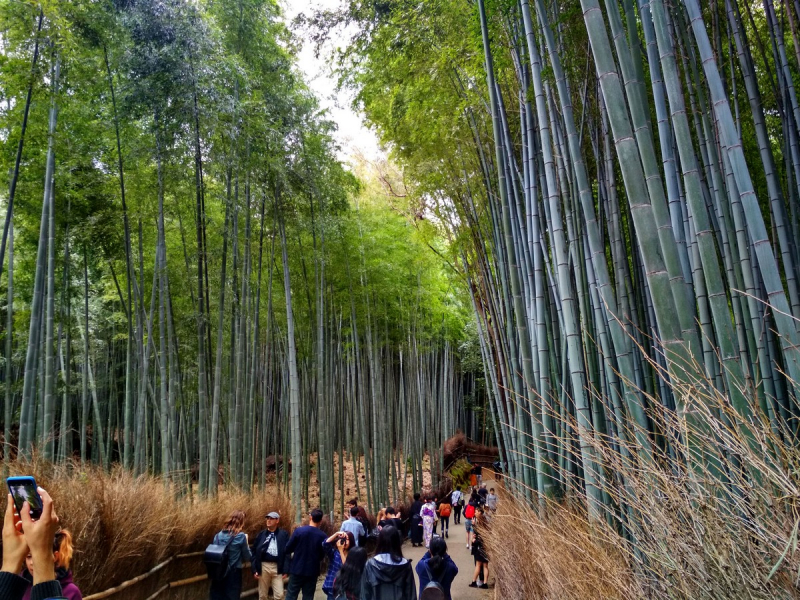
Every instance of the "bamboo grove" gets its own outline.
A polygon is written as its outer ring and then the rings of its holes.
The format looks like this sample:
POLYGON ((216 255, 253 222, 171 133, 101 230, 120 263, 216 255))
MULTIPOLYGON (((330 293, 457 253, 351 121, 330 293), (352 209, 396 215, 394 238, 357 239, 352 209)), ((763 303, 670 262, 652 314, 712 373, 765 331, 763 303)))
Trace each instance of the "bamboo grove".
POLYGON ((427 249, 426 238, 387 206, 364 168, 365 185, 340 160, 330 123, 295 68, 296 42, 271 0, 201 2, 126 0, 118 2, 4 3, 0 9, 3 171, 8 174, 0 262, 4 276, 3 458, 91 461, 159 475, 176 493, 216 494, 219 485, 263 486, 272 468, 300 511, 313 477, 320 483, 322 509, 333 510, 336 489, 344 490, 343 463, 356 461, 356 492, 372 507, 405 496, 405 479, 420 487, 425 453, 440 472, 442 441, 468 422, 462 399, 481 395, 461 371, 458 348, 464 339, 469 312, 453 289, 459 285, 427 249))
MULTIPOLYGON (((339 11, 318 12, 311 22, 324 45, 336 27, 357 22, 359 29, 338 53, 339 73, 414 185, 417 208, 435 213, 443 235, 449 236, 452 262, 469 284, 485 370, 504 458, 521 494, 544 509, 550 499, 579 499, 590 522, 608 524, 631 548, 631 561, 654 580, 661 564, 678 581, 689 560, 668 567, 667 524, 659 534, 661 507, 669 498, 687 509, 684 533, 697 522, 701 503, 720 509, 743 537, 728 548, 734 564, 753 562, 734 546, 749 547, 766 566, 756 585, 767 585, 788 555, 795 518, 781 494, 796 489, 798 393, 798 232, 800 213, 800 114, 796 87, 800 76, 799 3, 768 0, 440 0, 422 3, 399 1, 380 3, 352 1, 339 11)), ((695 527, 697 554, 724 539, 695 527)), ((727 597, 752 597, 753 587, 727 597)))

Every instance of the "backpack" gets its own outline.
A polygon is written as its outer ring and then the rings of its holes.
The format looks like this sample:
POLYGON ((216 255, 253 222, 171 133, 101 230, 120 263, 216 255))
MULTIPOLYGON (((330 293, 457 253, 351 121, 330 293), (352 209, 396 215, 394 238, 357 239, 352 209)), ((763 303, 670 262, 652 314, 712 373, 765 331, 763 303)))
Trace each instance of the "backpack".
POLYGON ((431 582, 423 589, 420 596, 420 600, 442 600, 446 599, 446 595, 441 585, 436 582, 431 582))
POLYGON ((475 506, 472 504, 468 504, 464 511, 464 517, 467 519, 471 519, 474 517, 475 513, 475 506))
POLYGON ((451 505, 446 503, 442 503, 439 508, 439 512, 441 517, 449 517, 451 514, 451 505))
POLYGON ((437 600, 441 598, 446 598, 446 595, 443 586, 437 581, 433 579, 433 575, 427 565, 426 566, 427 574, 429 578, 429 582, 422 591, 420 595, 420 600, 437 600))
POLYGON ((216 543, 218 533, 210 545, 208 545, 204 553, 204 561, 209 579, 213 581, 219 581, 225 578, 229 572, 230 568, 229 557, 229 547, 236 536, 232 535, 228 542, 224 545, 216 543))

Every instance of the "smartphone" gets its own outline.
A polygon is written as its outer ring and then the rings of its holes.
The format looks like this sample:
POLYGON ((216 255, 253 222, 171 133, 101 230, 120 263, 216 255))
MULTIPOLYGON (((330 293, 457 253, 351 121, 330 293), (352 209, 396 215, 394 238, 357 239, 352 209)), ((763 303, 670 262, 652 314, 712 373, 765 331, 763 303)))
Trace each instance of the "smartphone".
POLYGON ((7 482, 8 488, 13 498, 18 515, 21 514, 22 507, 24 502, 28 501, 30 508, 30 512, 31 518, 35 520, 41 517, 43 506, 42 500, 37 490, 37 486, 35 480, 32 476, 21 476, 17 477, 8 477, 7 482))

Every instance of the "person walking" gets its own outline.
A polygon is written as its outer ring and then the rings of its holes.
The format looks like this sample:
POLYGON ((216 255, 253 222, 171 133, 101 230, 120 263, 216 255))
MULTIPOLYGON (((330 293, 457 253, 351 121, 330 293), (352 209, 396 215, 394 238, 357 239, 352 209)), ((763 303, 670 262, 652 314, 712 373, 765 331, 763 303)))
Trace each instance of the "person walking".
POLYGON ((410 509, 410 519, 409 536, 414 547, 422 545, 423 537, 423 533, 421 512, 423 505, 419 493, 414 493, 414 502, 412 502, 410 509))
MULTIPOLYGON (((56 578, 61 586, 61 596, 68 600, 82 600, 82 593, 73 580, 72 573, 69 569, 73 554, 73 546, 71 533, 65 529, 61 529, 55 534, 53 546, 53 554, 56 578)), ((22 596, 22 600, 31 600, 34 578, 34 558, 30 552, 25 559, 26 567, 21 576, 30 584, 22 596)))
POLYGON ((449 538, 449 524, 452 507, 449 499, 444 499, 438 508, 438 512, 441 523, 441 537, 445 538, 449 538))
POLYGON ((473 520, 475 516, 475 512, 480 503, 479 497, 474 490, 464 510, 464 520, 466 536, 466 548, 471 549, 472 536, 473 520))
POLYGON ((367 561, 363 576, 360 600, 417 600, 417 592, 413 572, 410 561, 402 556, 402 541, 400 533, 395 527, 389 526, 382 529, 378 535, 375 556, 367 561))
POLYGON ((483 506, 476 508, 476 517, 473 524, 472 543, 472 554, 476 563, 475 569, 470 587, 488 588, 489 568, 489 560, 484 546, 483 535, 487 524, 484 513, 483 506), (480 583, 477 582, 482 570, 483 569, 484 582, 480 583))
POLYGON ((453 515, 453 524, 456 525, 461 523, 461 514, 463 507, 463 494, 461 490, 455 489, 451 494, 451 503, 453 515))
POLYGON ((478 490, 478 496, 479 494, 481 504, 485 504, 487 500, 489 492, 486 488, 486 484, 481 484, 478 490))
POLYGON ((497 509, 498 497, 495 493, 495 489, 490 487, 489 493, 486 499, 486 506, 495 513, 497 509))
POLYGON ((289 558, 286 552, 286 547, 289 540, 289 535, 287 531, 278 527, 280 516, 278 512, 272 511, 265 515, 265 528, 256 538, 253 548, 253 554, 251 568, 254 576, 258 581, 258 588, 259 600, 267 600, 268 593, 271 587, 274 600, 283 600, 285 581, 288 577, 289 558))
POLYGON ((343 564, 336 577, 334 582, 333 595, 334 600, 359 600, 361 593, 363 575, 368 556, 367 551, 363 548, 354 547, 348 554, 346 562, 343 564))
POLYGON ((242 530, 244 525, 245 513, 239 510, 234 510, 221 530, 214 536, 214 544, 228 546, 228 571, 222 579, 212 581, 209 600, 237 600, 241 597, 242 583, 242 577, 241 570, 243 562, 252 560, 252 556, 249 548, 247 536, 242 530))
POLYGON ((324 555, 322 544, 326 539, 326 535, 319 529, 323 516, 322 510, 315 509, 310 512, 310 521, 308 525, 299 527, 294 531, 286 547, 286 553, 292 555, 289 571, 290 576, 285 600, 296 600, 302 590, 303 600, 312 600, 315 593, 316 584, 320 571, 320 564, 324 555))
POLYGON ((356 546, 361 546, 361 540, 366 537, 367 532, 362 522, 359 518, 359 507, 353 506, 350 510, 350 517, 341 524, 340 531, 343 532, 351 532, 354 538, 356 546))
POLYGON ((326 594, 328 600, 334 600, 334 585, 335 579, 343 564, 345 563, 350 550, 356 547, 355 539, 352 533, 348 531, 344 532, 340 531, 335 533, 323 542, 323 547, 328 557, 328 570, 321 590, 326 594))
POLYGON ((426 588, 439 588, 443 593, 445 600, 451 600, 451 586, 458 572, 458 568, 447 552, 447 545, 444 539, 437 537, 431 541, 430 550, 421 558, 416 567, 416 571, 419 577, 420 597, 422 597, 426 588))
POLYGON ((436 518, 436 505, 431 496, 428 496, 420 512, 420 516, 422 517, 423 537, 425 547, 428 548, 433 534, 433 528, 436 518))

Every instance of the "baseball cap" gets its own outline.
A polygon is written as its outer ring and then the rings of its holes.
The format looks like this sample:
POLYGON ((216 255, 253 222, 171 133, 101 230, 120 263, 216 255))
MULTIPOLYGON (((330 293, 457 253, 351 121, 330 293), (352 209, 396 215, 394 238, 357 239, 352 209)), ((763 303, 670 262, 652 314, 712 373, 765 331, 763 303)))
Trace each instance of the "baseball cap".
POLYGON ((265 518, 279 519, 280 517, 279 513, 274 511, 270 512, 265 515, 265 518))

